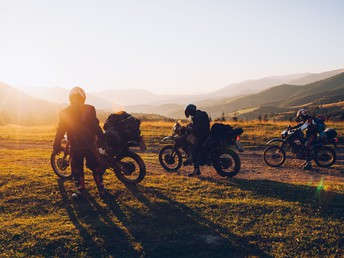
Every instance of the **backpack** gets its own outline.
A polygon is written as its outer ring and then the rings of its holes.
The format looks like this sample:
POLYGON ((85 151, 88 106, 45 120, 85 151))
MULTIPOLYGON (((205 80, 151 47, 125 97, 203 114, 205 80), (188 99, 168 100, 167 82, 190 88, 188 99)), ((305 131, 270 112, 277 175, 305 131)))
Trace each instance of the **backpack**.
POLYGON ((326 126, 324 117, 320 116, 317 116, 314 120, 316 125, 316 129, 317 133, 321 133, 325 130, 326 126))

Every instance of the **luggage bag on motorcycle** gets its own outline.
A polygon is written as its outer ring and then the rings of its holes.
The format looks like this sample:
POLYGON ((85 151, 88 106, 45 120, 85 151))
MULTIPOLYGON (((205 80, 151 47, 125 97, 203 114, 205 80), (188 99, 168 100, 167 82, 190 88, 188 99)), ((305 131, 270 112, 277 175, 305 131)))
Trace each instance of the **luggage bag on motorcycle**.
POLYGON ((105 131, 104 135, 105 139, 106 149, 109 155, 114 156, 118 154, 125 148, 126 144, 126 143, 121 135, 118 130, 117 130, 113 127, 108 127, 105 131))
POLYGON ((337 133, 336 130, 329 128, 327 128, 324 132, 328 139, 329 138, 333 138, 337 137, 337 133))
POLYGON ((233 128, 232 126, 219 123, 215 123, 211 128, 211 132, 210 133, 212 138, 220 138, 229 136, 230 139, 237 136, 242 134, 243 133, 243 129, 239 127, 237 128, 233 128))
POLYGON ((111 153, 115 155, 125 148, 129 140, 138 140, 141 134, 140 127, 140 121, 124 111, 121 111, 113 114, 110 114, 106 121, 104 125, 105 135, 105 139, 107 147, 111 152, 111 153))
POLYGON ((227 125, 220 123, 214 123, 211 128, 210 134, 212 138, 219 138, 224 136, 230 131, 234 128, 233 127, 229 125, 227 125))
POLYGON ((116 113, 110 114, 106 121, 104 125, 104 127, 105 133, 107 129, 111 127, 117 130, 121 135, 123 137, 127 140, 131 140, 134 139, 140 129, 139 130, 141 121, 137 119, 124 111, 121 111, 116 113))

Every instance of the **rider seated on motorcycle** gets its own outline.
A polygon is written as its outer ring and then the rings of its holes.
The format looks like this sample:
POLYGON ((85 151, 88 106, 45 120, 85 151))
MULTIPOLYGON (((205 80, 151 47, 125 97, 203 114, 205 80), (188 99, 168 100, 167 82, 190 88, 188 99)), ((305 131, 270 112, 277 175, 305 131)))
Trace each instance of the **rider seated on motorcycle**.
POLYGON ((306 140, 304 144, 306 151, 306 160, 304 164, 303 165, 303 169, 306 170, 311 170, 312 168, 312 164, 311 160, 312 160, 310 153, 310 148, 313 142, 316 140, 317 136, 317 132, 316 123, 313 117, 311 117, 306 109, 300 109, 297 113, 296 118, 302 121, 300 123, 294 127, 292 128, 295 129, 300 129, 301 131, 306 130, 306 135, 305 140, 306 140))
POLYGON ((185 116, 188 118, 190 115, 192 118, 192 132, 195 136, 195 140, 192 151, 192 156, 194 164, 194 171, 191 173, 187 175, 189 176, 201 175, 200 168, 200 156, 203 144, 209 135, 210 133, 210 126, 208 114, 205 111, 197 110, 197 108, 194 104, 190 104, 186 106, 185 111, 185 116))
POLYGON ((103 132, 99 124, 99 121, 96 116, 96 112, 93 106, 84 104, 86 97, 86 95, 83 89, 79 87, 74 87, 70 92, 69 96, 70 104, 67 108, 63 109, 60 113, 60 118, 53 146, 54 152, 59 153, 61 150, 61 140, 67 132, 67 137, 70 142, 72 160, 71 164, 72 174, 78 191, 71 196, 74 198, 87 198, 85 186, 84 171, 84 159, 86 159, 86 165, 92 170, 94 179, 100 195, 101 197, 105 197, 105 190, 102 178, 103 171, 99 162, 99 156, 97 152, 96 139, 98 139, 98 146, 100 147, 104 146, 104 139, 103 132))

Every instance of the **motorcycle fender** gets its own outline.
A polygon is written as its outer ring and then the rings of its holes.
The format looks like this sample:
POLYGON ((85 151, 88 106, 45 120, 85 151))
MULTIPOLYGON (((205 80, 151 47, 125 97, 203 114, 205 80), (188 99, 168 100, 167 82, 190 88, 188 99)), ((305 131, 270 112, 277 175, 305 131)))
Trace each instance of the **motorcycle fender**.
POLYGON ((139 139, 138 145, 141 151, 144 152, 147 150, 147 147, 142 137, 140 137, 140 141, 139 139))
POLYGON ((240 141, 235 141, 235 145, 237 149, 239 152, 243 152, 244 150, 244 149, 240 141))
POLYGON ((174 141, 173 137, 171 136, 166 136, 168 137, 164 137, 161 141, 162 142, 170 141, 174 141))
POLYGON ((286 143, 286 141, 282 139, 278 138, 275 138, 267 142, 267 146, 268 145, 275 142, 284 143, 286 143))

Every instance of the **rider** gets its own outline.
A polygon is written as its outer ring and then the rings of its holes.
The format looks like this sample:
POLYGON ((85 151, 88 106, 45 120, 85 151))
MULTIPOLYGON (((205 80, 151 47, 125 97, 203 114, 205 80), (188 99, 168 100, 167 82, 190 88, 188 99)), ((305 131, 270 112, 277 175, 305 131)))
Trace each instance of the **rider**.
POLYGON ((193 127, 192 131, 195 136, 195 142, 193 146, 192 152, 192 156, 194 164, 194 171, 191 173, 187 175, 189 176, 199 175, 201 174, 199 166, 200 160, 200 153, 202 149, 202 146, 204 142, 208 136, 210 132, 210 126, 208 114, 206 112, 199 110, 197 110, 197 108, 194 104, 190 104, 186 106, 185 111, 185 116, 188 118, 190 115, 192 118, 193 127))
POLYGON ((299 109, 297 113, 296 118, 302 121, 301 123, 294 127, 294 129, 300 129, 301 131, 306 130, 306 141, 304 145, 306 149, 306 160, 304 164, 303 169, 307 170, 311 170, 312 168, 311 157, 310 152, 310 148, 312 144, 317 137, 317 127, 316 122, 313 117, 311 117, 306 109, 299 109))
POLYGON ((70 141, 72 161, 71 166, 72 172, 77 189, 77 192, 71 196, 75 198, 87 198, 85 186, 84 171, 84 159, 86 159, 86 165, 92 170, 94 179, 101 197, 105 197, 105 190, 102 178, 102 170, 99 163, 99 157, 97 153, 96 141, 99 147, 104 146, 104 139, 103 132, 99 124, 99 121, 96 116, 96 112, 93 106, 84 104, 86 97, 86 95, 83 89, 79 87, 74 87, 70 92, 69 96, 70 104, 67 108, 63 109, 60 113, 60 117, 58 126, 53 146, 54 152, 59 153, 61 150, 61 140, 66 132, 69 141, 70 141))

